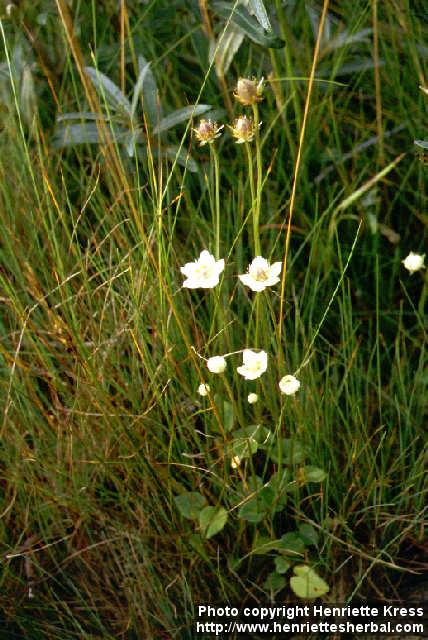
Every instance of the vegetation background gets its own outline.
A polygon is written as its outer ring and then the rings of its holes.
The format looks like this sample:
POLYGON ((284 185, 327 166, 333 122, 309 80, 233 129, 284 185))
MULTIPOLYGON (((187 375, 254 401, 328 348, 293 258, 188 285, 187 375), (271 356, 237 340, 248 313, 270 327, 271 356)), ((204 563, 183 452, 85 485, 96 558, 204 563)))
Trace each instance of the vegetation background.
POLYGON ((424 145, 428 97, 418 87, 427 85, 428 45, 426 3, 406 0, 266 1, 268 25, 250 11, 262 3, 241 3, 249 23, 236 22, 237 4, 190 0, 20 1, 3 3, 1 22, 3 50, 0 72, 0 386, 0 603, 0 638, 191 638, 195 607, 199 602, 252 602, 295 599, 289 583, 293 561, 277 541, 294 534, 295 554, 330 585, 325 601, 344 602, 352 598, 400 598, 425 570, 426 439, 424 425, 426 271, 410 275, 400 262, 412 251, 423 253, 427 203, 424 145), (228 380, 210 382, 217 395, 201 399, 195 391, 206 373, 192 346, 205 357, 251 345, 254 299, 236 280, 254 256, 244 222, 251 205, 246 155, 227 130, 216 142, 220 163, 221 254, 229 267, 221 291, 225 330, 215 336, 213 294, 181 290, 181 266, 214 245, 212 218, 214 195, 209 146, 199 147, 191 133, 190 116, 212 109, 219 122, 230 123, 242 110, 232 93, 240 76, 266 78, 265 100, 259 104, 264 185, 260 218, 263 255, 282 261, 293 185, 295 193, 284 299, 276 289, 269 292, 263 338, 274 363, 256 385, 238 380, 231 361, 228 380), (275 510, 268 504, 249 515, 241 509, 261 478, 277 496, 282 461, 261 447, 236 470, 229 465, 234 432, 256 422, 302 446, 308 461, 322 473, 322 483, 305 480, 301 457, 288 459, 285 498, 275 510), (227 512, 222 531, 210 536, 175 498, 190 491, 227 512), (295 398, 281 398, 276 381, 301 366, 301 389, 295 398), (254 409, 246 402, 247 393, 257 390, 261 399, 254 409), (132 117, 124 109, 123 96, 136 97, 132 117), (102 71, 120 91, 100 80, 102 71), (311 69, 316 73, 309 93, 311 69))

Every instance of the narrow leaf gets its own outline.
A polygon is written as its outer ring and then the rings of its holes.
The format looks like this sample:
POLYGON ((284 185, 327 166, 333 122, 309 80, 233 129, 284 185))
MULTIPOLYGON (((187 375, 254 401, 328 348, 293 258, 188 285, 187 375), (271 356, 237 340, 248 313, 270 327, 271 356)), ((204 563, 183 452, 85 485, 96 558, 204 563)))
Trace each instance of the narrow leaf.
POLYGON ((148 65, 147 69, 144 74, 141 88, 143 99, 143 110, 146 115, 148 123, 153 127, 155 126, 162 117, 162 111, 159 100, 159 96, 156 81, 149 63, 141 54, 138 59, 140 74, 142 73, 144 68, 148 65))
POLYGON ((428 149, 428 141, 422 140, 414 140, 414 144, 424 149, 428 149))
POLYGON ((249 5, 250 11, 254 14, 262 28, 268 31, 272 31, 272 27, 267 14, 266 9, 264 5, 262 0, 249 0, 249 5))
POLYGON ((235 55, 239 49, 245 37, 243 32, 237 28, 234 24, 230 23, 227 27, 223 35, 217 40, 212 39, 210 42, 209 55, 209 62, 212 63, 214 59, 217 76, 221 78, 227 73, 235 55))
POLYGON ((163 132, 185 121, 188 121, 192 117, 196 117, 201 115, 208 111, 211 107, 210 105, 201 104, 197 105, 191 105, 175 111, 164 118, 162 118, 158 126, 154 127, 153 133, 156 134, 163 132))
POLYGON ((100 96, 107 101, 110 107, 124 111, 131 117, 131 105, 128 99, 123 94, 119 88, 105 75, 93 67, 85 67, 85 71, 91 80, 100 96))
POLYGON ((213 9, 219 16, 228 21, 229 19, 248 37, 255 43, 267 48, 280 48, 284 45, 284 41, 274 34, 270 34, 265 31, 254 17, 250 15, 246 9, 241 6, 237 6, 232 14, 232 5, 226 2, 219 1, 213 3, 213 9))
POLYGON ((141 69, 138 76, 134 89, 131 107, 131 117, 134 117, 137 109, 139 98, 142 91, 144 81, 150 67, 150 62, 147 62, 141 69))
POLYGON ((106 121, 109 119, 104 115, 91 112, 69 112, 71 113, 59 114, 56 119, 57 122, 76 120, 102 120, 106 121))

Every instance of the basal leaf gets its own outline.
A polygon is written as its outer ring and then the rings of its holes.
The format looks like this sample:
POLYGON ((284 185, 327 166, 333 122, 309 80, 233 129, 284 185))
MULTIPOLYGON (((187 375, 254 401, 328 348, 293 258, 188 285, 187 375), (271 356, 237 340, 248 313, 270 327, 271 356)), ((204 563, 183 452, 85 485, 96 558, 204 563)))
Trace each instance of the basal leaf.
POLYGON ((212 9, 226 21, 230 20, 248 37, 255 43, 267 48, 280 48, 284 45, 284 41, 274 34, 268 33, 262 28, 255 17, 251 16, 245 8, 239 5, 234 8, 233 4, 221 1, 213 2, 212 9))
POLYGON ((143 98, 143 109, 149 124, 154 128, 162 117, 162 113, 156 81, 149 62, 141 55, 138 57, 139 73, 139 77, 135 86, 133 99, 138 105, 138 95, 141 91, 143 98), (138 80, 139 81, 142 75, 141 86, 137 91, 138 80), (137 99, 135 96, 137 93, 137 99))
POLYGON ((311 568, 305 565, 300 565, 293 568, 295 574, 297 574, 290 579, 290 587, 297 596, 303 599, 314 599, 326 594, 329 590, 329 587, 325 581, 311 568))
POLYGON ((188 519, 197 519, 201 510, 203 509, 206 503, 206 498, 197 492, 186 492, 179 495, 174 498, 175 503, 178 509, 183 516, 188 519))
POLYGON ((164 118, 162 118, 158 125, 154 128, 153 133, 156 134, 163 132, 183 122, 188 121, 192 117, 196 117, 201 115, 208 111, 212 107, 209 105, 200 104, 198 105, 191 105, 175 111, 164 118))
POLYGON ((207 539, 211 538, 223 529, 228 519, 228 513, 223 507, 207 506, 199 514, 199 521, 201 529, 207 539))
POLYGON ((250 10, 255 16, 261 27, 267 31, 272 31, 272 27, 267 14, 266 9, 264 5, 262 0, 249 0, 248 6, 250 10))
POLYGON ((95 88, 101 97, 101 98, 105 99, 111 108, 121 110, 131 117, 131 105, 129 101, 116 84, 115 84, 104 74, 92 67, 85 67, 85 71, 91 80, 95 88))

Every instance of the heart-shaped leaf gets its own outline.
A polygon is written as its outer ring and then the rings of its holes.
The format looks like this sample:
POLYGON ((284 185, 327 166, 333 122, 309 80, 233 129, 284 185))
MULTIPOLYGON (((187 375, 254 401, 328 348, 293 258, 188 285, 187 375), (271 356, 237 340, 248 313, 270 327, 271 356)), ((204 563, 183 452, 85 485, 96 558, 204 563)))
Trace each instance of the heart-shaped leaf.
POLYGON ((228 519, 228 512, 222 507, 207 506, 199 513, 199 521, 201 529, 207 539, 211 538, 223 529, 228 519))
POLYGON ((314 599, 323 595, 329 591, 329 587, 325 581, 310 567, 305 565, 294 566, 294 573, 297 574, 290 579, 290 587, 297 596, 303 599, 314 599))

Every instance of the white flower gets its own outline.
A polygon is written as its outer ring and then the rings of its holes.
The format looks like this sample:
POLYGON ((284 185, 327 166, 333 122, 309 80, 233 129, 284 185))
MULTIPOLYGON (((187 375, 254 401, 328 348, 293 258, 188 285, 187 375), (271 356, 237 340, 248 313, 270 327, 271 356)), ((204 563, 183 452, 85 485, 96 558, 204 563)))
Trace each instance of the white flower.
POLYGON ((215 286, 219 283, 219 275, 224 269, 224 259, 216 260, 214 256, 210 254, 207 250, 203 250, 201 253, 199 258, 194 262, 185 264, 181 269, 181 272, 187 277, 182 286, 193 289, 196 288, 211 288, 215 286))
POLYGON ((300 381, 296 379, 293 375, 286 375, 280 380, 279 385, 281 392, 287 395, 294 395, 299 389, 301 385, 300 381))
POLYGON ((267 354, 265 351, 255 352, 249 349, 243 349, 243 365, 237 368, 237 370, 246 380, 254 380, 261 376, 267 370, 267 354))
POLYGON ((233 456, 231 460, 231 466, 234 470, 235 469, 241 464, 241 460, 239 456, 233 456))
POLYGON ((413 252, 410 252, 409 254, 402 262, 405 268, 412 274, 417 271, 425 267, 424 263, 425 255, 426 254, 420 255, 413 252))
POLYGON ((238 276, 241 281, 252 290, 256 292, 261 292, 267 287, 272 286, 278 283, 280 279, 279 277, 282 267, 282 262, 276 262, 270 265, 268 261, 261 256, 257 256, 253 260, 248 269, 248 273, 238 276))
POLYGON ((225 370, 227 365, 226 360, 223 356, 213 356, 207 360, 207 366, 210 372, 217 374, 222 374, 225 370))
POLYGON ((205 397, 207 396, 210 389, 209 385, 204 383, 201 383, 198 388, 198 392, 200 396, 205 397))
POLYGON ((250 393, 247 399, 249 404, 253 404, 257 403, 259 398, 257 394, 255 393, 250 393))

